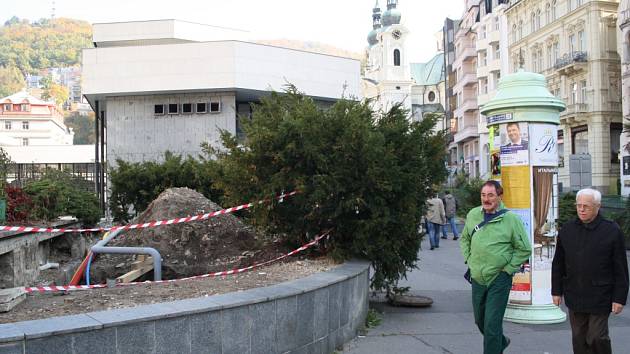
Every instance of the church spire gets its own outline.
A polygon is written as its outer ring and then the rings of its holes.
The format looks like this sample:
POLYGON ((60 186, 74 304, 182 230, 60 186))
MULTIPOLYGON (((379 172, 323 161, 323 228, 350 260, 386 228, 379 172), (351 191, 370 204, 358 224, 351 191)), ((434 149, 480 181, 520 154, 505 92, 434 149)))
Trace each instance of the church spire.
POLYGON ((373 22, 373 29, 376 29, 381 27, 381 11, 379 5, 378 0, 376 0, 375 6, 373 9, 373 16, 372 14, 373 22))

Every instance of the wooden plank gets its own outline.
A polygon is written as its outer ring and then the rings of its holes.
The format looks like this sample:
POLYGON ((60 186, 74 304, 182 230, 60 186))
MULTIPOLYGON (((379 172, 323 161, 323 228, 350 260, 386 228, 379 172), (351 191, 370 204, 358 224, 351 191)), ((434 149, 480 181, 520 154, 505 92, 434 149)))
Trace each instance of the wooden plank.
POLYGON ((152 257, 144 255, 139 255, 137 260, 132 263, 132 270, 116 278, 116 283, 124 283, 131 282, 135 280, 141 276, 153 270, 153 261, 152 257))

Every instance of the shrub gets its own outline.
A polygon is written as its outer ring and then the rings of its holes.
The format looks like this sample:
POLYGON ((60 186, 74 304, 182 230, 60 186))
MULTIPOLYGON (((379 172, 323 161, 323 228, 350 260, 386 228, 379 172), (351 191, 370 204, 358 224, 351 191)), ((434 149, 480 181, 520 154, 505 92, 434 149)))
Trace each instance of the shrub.
POLYGON ((32 199, 33 203, 32 216, 35 218, 48 221, 53 220, 62 215, 71 215, 77 217, 83 224, 92 225, 99 220, 101 213, 99 206, 98 199, 95 193, 86 191, 85 186, 90 182, 74 177, 67 173, 54 170, 47 170, 41 180, 30 181, 22 190, 32 199))
POLYGON ((29 220, 32 208, 33 208, 33 203, 30 197, 20 188, 8 185, 4 188, 7 200, 7 222, 25 222, 29 220))
POLYGON ((560 196, 558 204, 559 209, 558 212, 558 226, 561 227, 566 222, 572 219, 577 217, 577 213, 575 203, 576 194, 572 192, 566 193, 560 196))
POLYGON ((455 182, 455 188, 451 191, 457 200, 458 204, 457 212, 458 216, 463 217, 473 208, 481 205, 481 201, 480 197, 481 187, 485 181, 479 178, 474 178, 470 179, 466 174, 460 173, 456 175, 455 182))
POLYGON ((361 257, 371 261, 374 271, 372 285, 375 289, 392 288, 408 271, 416 266, 420 240, 417 230, 431 186, 438 185, 446 178, 444 132, 434 133, 435 117, 428 117, 420 122, 410 122, 406 113, 398 104, 385 112, 373 112, 369 102, 359 102, 341 99, 328 109, 321 108, 311 99, 301 94, 293 87, 289 87, 285 94, 274 93, 254 107, 251 121, 243 123, 247 138, 241 145, 235 136, 223 132, 223 151, 207 149, 220 159, 222 177, 217 181, 227 200, 234 203, 244 200, 253 200, 296 189, 301 193, 274 207, 264 206, 253 209, 253 220, 273 232, 286 235, 289 241, 296 244, 312 239, 314 235, 331 228, 330 238, 326 246, 334 257, 342 259, 361 257))
POLYGON ((128 221, 138 212, 142 211, 161 193, 165 190, 172 187, 187 187, 196 190, 215 202, 219 203, 222 193, 213 187, 213 180, 217 174, 217 165, 216 161, 202 159, 198 160, 189 157, 185 159, 166 151, 163 163, 153 162, 131 163, 120 160, 117 161, 118 167, 110 171, 111 194, 109 202, 110 208, 115 219, 121 221, 128 221), (134 211, 129 214, 129 210, 134 211))

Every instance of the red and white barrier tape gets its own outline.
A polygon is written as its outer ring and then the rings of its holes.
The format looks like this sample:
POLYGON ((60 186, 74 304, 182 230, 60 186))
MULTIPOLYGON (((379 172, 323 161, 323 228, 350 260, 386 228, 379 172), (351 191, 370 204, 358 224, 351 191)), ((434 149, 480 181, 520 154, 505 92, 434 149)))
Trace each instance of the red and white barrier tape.
MULTIPOLYGON (((185 217, 166 220, 152 221, 146 223, 125 225, 123 226, 114 226, 110 228, 88 228, 84 229, 74 228, 47 228, 20 226, 4 226, 0 225, 0 231, 29 232, 51 233, 56 232, 68 233, 113 231, 116 230, 126 230, 148 228, 156 227, 164 225, 169 225, 204 220, 224 214, 228 214, 233 212, 250 208, 256 204, 261 204, 269 200, 261 200, 256 202, 245 204, 208 213, 185 217)), ((274 198, 281 201, 286 197, 289 197, 299 193, 296 191, 288 193, 284 193, 274 198)))
MULTIPOLYGON (((188 280, 224 276, 242 273, 277 262, 285 258, 292 256, 309 248, 317 243, 323 238, 329 235, 330 231, 327 231, 318 236, 312 241, 288 253, 271 260, 262 263, 256 264, 243 268, 200 275, 176 279, 155 281, 133 282, 116 284, 117 287, 144 284, 157 284, 170 283, 188 280)), ((32 287, 26 287, 24 288, 27 293, 39 292, 39 293, 63 291, 82 290, 100 288, 107 288, 107 284, 97 284, 93 285, 78 285, 54 286, 32 287)))

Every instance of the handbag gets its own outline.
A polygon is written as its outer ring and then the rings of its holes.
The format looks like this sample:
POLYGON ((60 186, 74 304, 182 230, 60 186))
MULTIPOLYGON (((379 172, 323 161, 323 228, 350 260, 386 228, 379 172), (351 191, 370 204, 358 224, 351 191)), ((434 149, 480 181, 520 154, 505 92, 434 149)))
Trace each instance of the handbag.
MULTIPOLYGON (((485 220, 478 224, 472 231, 470 236, 471 240, 471 244, 472 242, 472 238, 476 232, 477 231, 482 227, 489 222, 493 220, 497 217, 507 212, 509 210, 507 209, 502 209, 495 213, 491 219, 485 220)), ((467 271, 465 272, 464 277, 469 284, 472 284, 472 279, 470 271, 470 268, 467 268, 467 271)))

